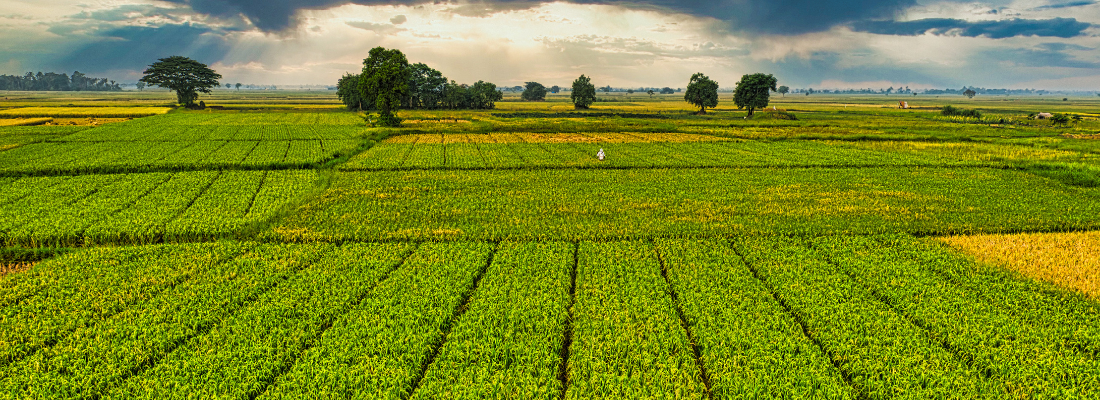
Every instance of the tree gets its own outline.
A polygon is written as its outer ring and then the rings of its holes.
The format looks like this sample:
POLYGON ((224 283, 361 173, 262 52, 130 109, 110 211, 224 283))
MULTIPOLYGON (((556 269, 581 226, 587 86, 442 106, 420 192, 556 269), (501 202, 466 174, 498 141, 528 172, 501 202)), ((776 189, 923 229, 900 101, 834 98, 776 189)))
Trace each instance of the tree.
POLYGON ((748 109, 748 116, 752 116, 755 109, 766 107, 769 101, 770 91, 776 91, 777 79, 770 74, 755 73, 757 74, 744 75, 736 85, 734 96, 734 101, 739 109, 748 109))
POLYGON ((971 99, 977 94, 974 90, 967 88, 963 93, 963 95, 971 99))
POLYGON ((690 79, 687 89, 684 96, 684 100, 700 108, 698 114, 705 114, 707 107, 716 107, 718 103, 718 97, 717 90, 720 85, 702 73, 695 73, 690 79))
POLYGON ((388 50, 382 47, 376 47, 369 51, 368 58, 363 61, 364 65, 360 78, 358 87, 364 100, 373 100, 373 107, 380 112, 379 123, 383 126, 398 126, 401 121, 395 114, 400 108, 409 91, 409 64, 406 57, 401 51, 396 49, 388 50))
POLYGON ((408 95, 403 102, 403 107, 410 109, 436 109, 442 106, 444 90, 448 80, 441 72, 430 67, 422 63, 417 63, 409 65, 409 88, 408 95))
POLYGON ((365 102, 359 87, 360 75, 347 73, 337 82, 337 97, 344 103, 348 110, 353 111, 358 111, 373 108, 372 102, 365 102))
POLYGON ((203 64, 189 58, 180 56, 172 56, 160 59, 152 64, 143 72, 144 76, 138 81, 153 85, 163 87, 176 92, 178 103, 189 106, 194 104, 198 97, 198 93, 211 93, 211 89, 219 85, 218 81, 222 76, 203 64))
POLYGON ((521 93, 521 98, 526 101, 544 101, 547 93, 547 90, 545 86, 537 82, 525 82, 525 90, 521 93))
POLYGON ((229 83, 226 83, 225 86, 228 90, 229 89, 233 86, 229 83))
POLYGON ((634 92, 634 90, 632 89, 628 89, 627 92, 628 95, 632 95, 634 92))
POLYGON ((242 86, 242 84, 240 83, 236 83, 235 86, 236 90, 239 91, 242 86))
POLYGON ((140 91, 138 92, 143 91, 143 90, 146 85, 146 83, 142 82, 138 81, 135 86, 140 91))
POLYGON ((660 90, 660 94, 671 94, 675 93, 675 90, 671 88, 667 87, 665 87, 660 90))
POLYGON ((502 100, 504 94, 497 89, 496 85, 492 83, 482 81, 478 81, 473 86, 469 88, 470 102, 470 107, 477 109, 491 109, 495 108, 495 102, 502 100))
POLYGON ((646 92, 652 99, 652 97, 655 93, 654 90, 650 89, 646 92))
POLYGON ((790 90, 788 86, 779 86, 777 92, 781 94, 785 97, 785 94, 789 93, 790 90))
POLYGON ((609 93, 612 89, 610 85, 607 86, 600 89, 605 93, 609 93))
POLYGON ((559 93, 561 89, 559 86, 555 85, 549 89, 549 92, 555 94, 559 93))
POLYGON ((589 108, 596 98, 596 93, 594 85, 591 82, 590 78, 582 74, 582 75, 573 82, 572 86, 571 99, 574 104, 576 109, 585 109, 589 108))

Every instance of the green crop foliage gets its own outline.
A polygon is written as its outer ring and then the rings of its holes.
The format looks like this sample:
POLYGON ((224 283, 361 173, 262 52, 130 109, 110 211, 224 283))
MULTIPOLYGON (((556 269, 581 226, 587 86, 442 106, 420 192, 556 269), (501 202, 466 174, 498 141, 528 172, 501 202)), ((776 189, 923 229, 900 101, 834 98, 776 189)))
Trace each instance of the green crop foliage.
POLYGON ((653 247, 645 242, 581 242, 578 254, 575 300, 572 311, 573 325, 565 399, 620 398, 706 398, 706 391, 701 372, 692 356, 691 344, 679 320, 653 247))
POLYGON ((683 312, 687 328, 692 332, 710 382, 711 398, 724 399, 790 397, 848 399, 856 398, 855 393, 812 340, 805 336, 799 323, 752 273, 727 241, 690 241, 665 239, 656 242, 669 281, 677 295, 678 305, 683 312))
POLYGON ((504 242, 500 246, 464 313, 449 334, 445 343, 413 395, 413 399, 558 399, 562 389, 557 374, 561 365, 570 296, 574 251, 572 244, 559 242, 537 243, 504 242))
POLYGON ((357 306, 335 322, 322 336, 316 345, 305 352, 288 372, 281 376, 259 399, 318 397, 405 398, 411 394, 435 347, 441 344, 460 307, 484 268, 494 246, 484 243, 425 243, 384 281, 372 290, 357 306))
POLYGON ((951 285, 940 272, 944 270, 970 270, 979 273, 982 268, 939 247, 905 236, 877 237, 830 237, 815 240, 815 244, 849 274, 906 315, 927 329, 939 340, 979 367, 989 370, 995 379, 1004 383, 1014 397, 1063 398, 1079 397, 1100 390, 1100 368, 1095 357, 1100 329, 1096 323, 1099 316, 1094 304, 1090 307, 1075 306, 1070 299, 1047 298, 1051 302, 1072 302, 1064 305, 1020 307, 1019 299, 1044 297, 1040 285, 1021 279, 1007 279, 1016 287, 992 291, 988 289, 973 290, 961 285, 951 285))
POLYGON ((401 244, 352 244, 328 252, 324 257, 264 294, 249 305, 221 322, 209 332, 188 342, 139 376, 131 378, 103 398, 158 399, 185 393, 189 395, 212 398, 246 397, 258 395, 283 371, 291 367, 301 352, 307 349, 336 318, 345 312, 380 281, 412 250, 412 246, 401 244))
POLYGON ((41 349, 29 357, 10 365, 0 378, 0 398, 81 398, 103 394, 138 372, 166 357, 178 347, 218 326, 224 319, 302 269, 325 253, 334 250, 332 245, 283 245, 227 244, 243 247, 244 254, 223 263, 205 263, 186 280, 175 285, 148 301, 77 330, 50 347, 41 349))
POLYGON ((653 238, 658 237, 702 237, 785 233, 794 234, 907 233, 934 234, 1036 230, 1096 229, 1100 212, 1096 189, 1067 186, 1059 182, 1012 170, 975 168, 880 168, 778 169, 636 169, 610 170, 418 171, 366 173, 340 172, 330 189, 273 228, 271 237, 292 240, 355 240, 434 239, 443 238, 493 240, 653 238))
POLYGON ((875 299, 872 294, 834 265, 796 239, 778 238, 736 240, 736 248, 744 257, 747 264, 804 325, 807 331, 851 383, 859 395, 871 398, 1003 398, 1007 395, 1000 383, 986 379, 979 368, 955 357, 952 353, 930 338, 923 330, 892 310, 890 306, 875 299))

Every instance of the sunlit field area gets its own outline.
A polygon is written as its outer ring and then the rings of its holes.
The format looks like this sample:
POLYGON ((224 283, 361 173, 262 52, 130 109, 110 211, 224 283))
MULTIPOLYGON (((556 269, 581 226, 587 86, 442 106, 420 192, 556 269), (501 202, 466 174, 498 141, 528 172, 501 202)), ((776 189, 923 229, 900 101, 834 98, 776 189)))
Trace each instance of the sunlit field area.
POLYGON ((777 95, 751 118, 721 92, 719 105, 702 115, 680 95, 599 93, 590 110, 575 110, 567 93, 528 103, 509 93, 492 110, 400 110, 401 127, 375 127, 377 115, 346 111, 332 91, 263 91, 220 89, 202 97, 206 110, 177 109, 169 92, 0 92, 0 383, 0 399, 275 398, 493 399, 992 398, 1098 398, 1100 385, 1100 97, 777 95), (943 116, 946 105, 980 112, 981 117, 943 116), (1041 111, 1069 116, 1066 124, 1032 118, 1041 111))

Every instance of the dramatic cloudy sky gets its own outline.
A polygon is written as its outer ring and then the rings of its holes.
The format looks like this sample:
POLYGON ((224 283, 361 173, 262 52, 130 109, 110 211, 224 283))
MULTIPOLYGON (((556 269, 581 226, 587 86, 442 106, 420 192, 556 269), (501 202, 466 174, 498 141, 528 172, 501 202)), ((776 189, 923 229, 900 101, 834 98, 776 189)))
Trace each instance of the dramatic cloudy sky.
POLYGON ((143 68, 156 59, 172 55, 189 56, 214 67, 229 82, 264 84, 331 84, 346 71, 358 71, 370 47, 401 48, 412 62, 424 62, 459 82, 487 81, 509 86, 532 80, 565 86, 581 73, 593 76, 594 84, 620 87, 661 86, 683 87, 693 72, 705 72, 724 87, 731 87, 743 73, 771 72, 788 86, 824 88, 909 86, 913 88, 974 86, 993 87, 1100 90, 1100 0, 991 0, 974 2, 939 0, 730 0, 564 1, 512 0, 443 2, 399 0, 0 0, 0 73, 9 74, 37 71, 82 72, 126 82, 135 82, 143 68))

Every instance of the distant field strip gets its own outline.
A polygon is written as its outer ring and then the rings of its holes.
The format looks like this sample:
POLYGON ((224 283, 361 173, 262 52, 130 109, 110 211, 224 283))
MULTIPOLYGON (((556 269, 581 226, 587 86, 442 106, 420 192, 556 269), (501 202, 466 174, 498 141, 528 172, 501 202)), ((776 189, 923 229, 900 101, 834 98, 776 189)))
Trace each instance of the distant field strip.
POLYGON ((30 144, 0 153, 0 174, 9 176, 159 171, 183 171, 229 169, 277 169, 312 168, 340 154, 350 152, 360 146, 361 140, 279 140, 259 141, 247 140, 237 141, 203 140, 160 142, 55 142, 30 144))
POLYGON ((0 110, 0 118, 9 118, 16 117, 20 118, 43 117, 68 118, 85 117, 120 118, 136 118, 164 114, 171 110, 166 107, 26 107, 4 110, 0 110))
POLYGON ((742 234, 797 234, 896 233, 935 234, 1093 229, 1100 227, 1098 189, 1068 186, 1052 180, 1012 170, 963 168, 876 168, 819 170, 812 169, 690 169, 455 171, 411 171, 368 173, 340 172, 330 189, 283 221, 268 234, 281 240, 314 240, 535 239, 580 240, 665 237, 709 237, 742 234))
POLYGON ((499 137, 500 142, 476 142, 472 140, 487 140, 481 135, 419 135, 377 145, 351 159, 339 167, 344 170, 482 169, 592 168, 671 167, 789 167, 938 166, 989 165, 979 161, 965 160, 944 156, 890 152, 840 146, 825 142, 803 141, 762 142, 756 141, 719 141, 715 140, 688 142, 664 141, 646 141, 584 142, 567 139, 580 134, 563 135, 565 139, 557 141, 540 139, 528 141, 517 135, 495 134, 488 138, 499 137), (605 151, 605 161, 599 161, 596 155, 601 148, 605 151))
POLYGON ((1000 235, 953 236, 942 238, 944 242, 971 255, 978 260, 1003 267, 1037 279, 1044 280, 1065 288, 1081 292, 1093 298, 1100 298, 1100 231, 1087 232, 1039 233, 1000 235))
POLYGON ((1098 351, 1100 306, 1084 298, 1048 290, 1048 285, 969 260, 933 240, 888 234, 874 237, 764 238, 583 242, 268 244, 227 241, 212 243, 89 248, 39 263, 26 272, 0 276, 0 341, 0 399, 165 398, 184 392, 205 397, 260 398, 342 397, 526 399, 651 397, 730 399, 794 396, 844 399, 1007 398, 1085 398, 1100 390, 1098 351))
POLYGON ((0 240, 7 245, 48 246, 99 243, 148 243, 163 240, 191 240, 231 236, 247 225, 263 221, 284 204, 312 186, 316 178, 314 171, 243 171, 92 175, 88 176, 8 179, 0 191, 0 240))

